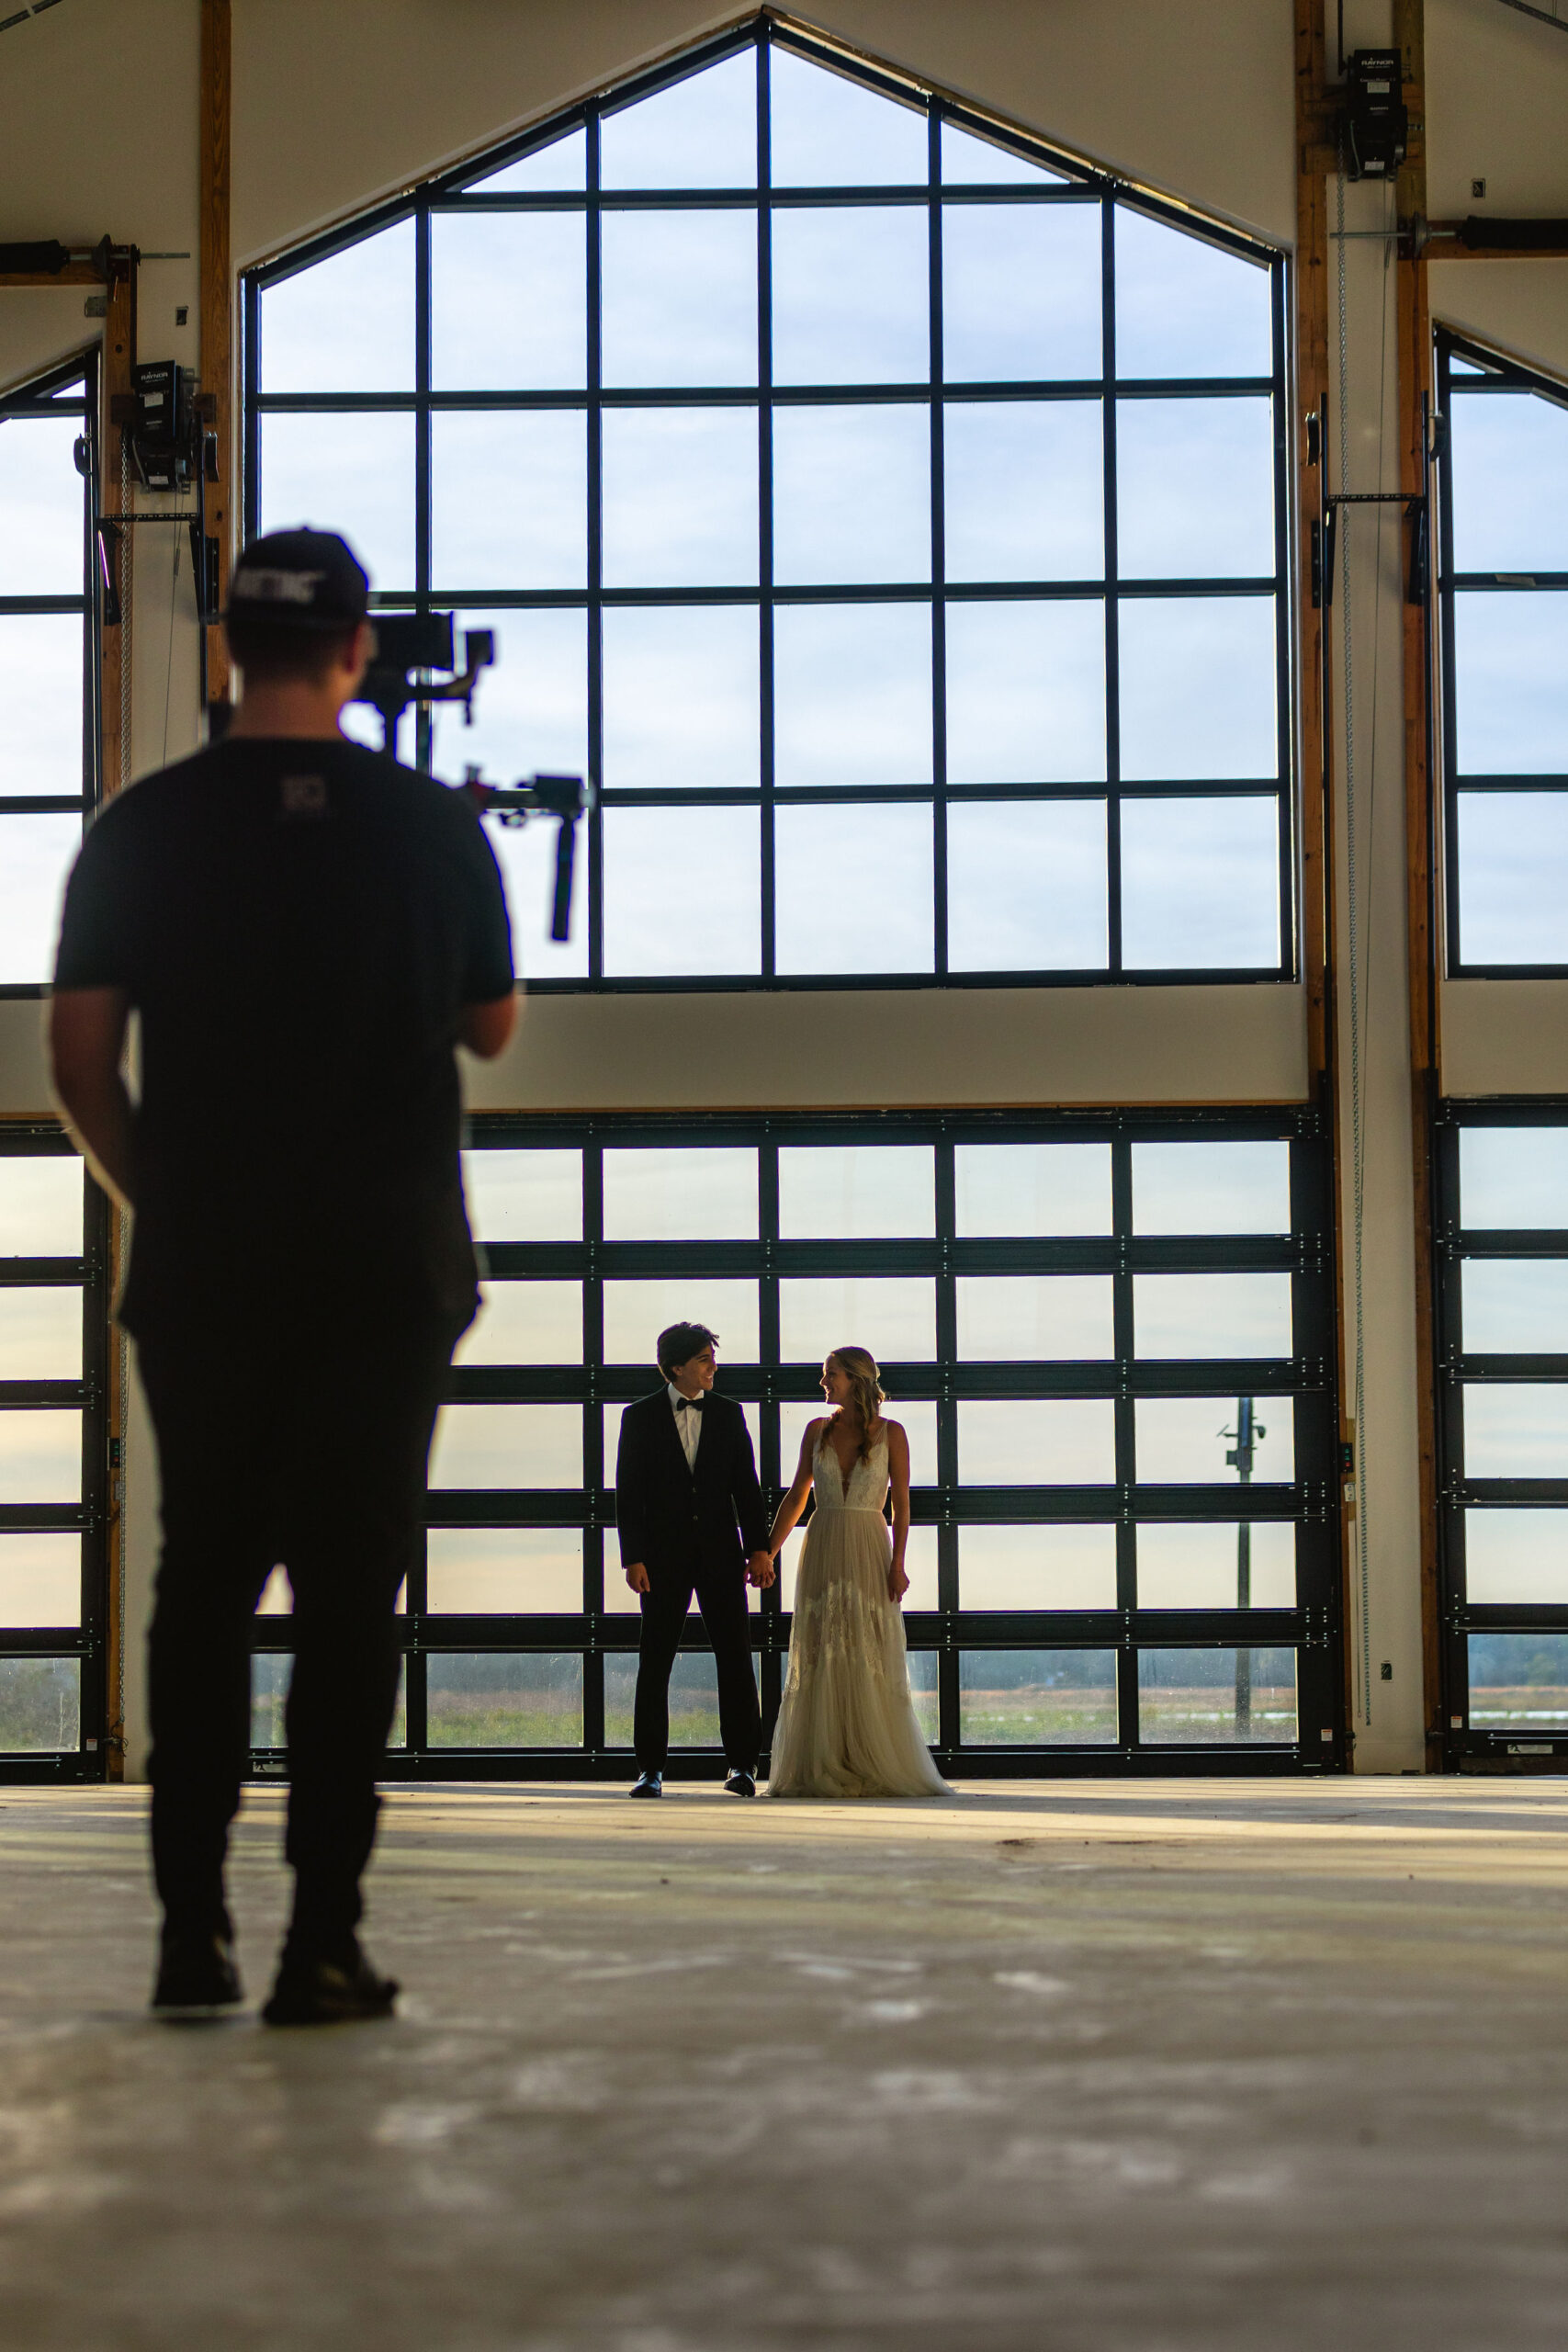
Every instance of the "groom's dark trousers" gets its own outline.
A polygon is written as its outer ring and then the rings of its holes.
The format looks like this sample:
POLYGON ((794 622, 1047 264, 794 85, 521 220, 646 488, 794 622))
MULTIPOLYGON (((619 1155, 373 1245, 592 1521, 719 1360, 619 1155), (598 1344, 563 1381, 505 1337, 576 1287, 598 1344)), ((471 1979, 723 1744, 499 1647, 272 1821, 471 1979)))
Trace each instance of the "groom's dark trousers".
POLYGON ((728 1769, 755 1773, 761 1729, 751 1654, 746 1577, 747 1555, 766 1548, 768 1531, 750 1433, 739 1404, 714 1392, 705 1398, 694 1468, 689 1467, 667 1388, 627 1407, 622 1419, 616 1467, 617 1521, 622 1565, 644 1564, 651 1589, 641 1599, 642 1624, 634 1718, 634 1741, 639 1770, 663 1771, 669 1747, 669 1679, 694 1594, 715 1657, 722 1742, 728 1769))

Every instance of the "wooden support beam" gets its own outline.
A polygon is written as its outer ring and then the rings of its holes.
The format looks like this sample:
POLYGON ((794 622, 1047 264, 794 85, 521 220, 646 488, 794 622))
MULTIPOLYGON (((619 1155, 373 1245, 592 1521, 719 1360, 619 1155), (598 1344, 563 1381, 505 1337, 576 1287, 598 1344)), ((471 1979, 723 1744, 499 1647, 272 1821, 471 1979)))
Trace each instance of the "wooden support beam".
MULTIPOLYGON (((1407 875, 1407 937, 1412 1102, 1420 1557, 1427 1769, 1440 1770, 1442 1758, 1441 1657, 1438 1558, 1434 1135, 1438 1085, 1438 846, 1441 828, 1433 747, 1436 741, 1435 634, 1429 626, 1430 583, 1424 604, 1403 603, 1403 689, 1407 875)), ((1396 266, 1400 491, 1411 502, 1427 491, 1432 377, 1432 343, 1427 256, 1402 241, 1396 266)), ((1424 0, 1393 0, 1393 38, 1404 55, 1410 137, 1397 187, 1397 215, 1403 221, 1425 218, 1427 189, 1425 117, 1424 0)), ((1408 505, 1403 529, 1405 581, 1409 581, 1416 518, 1408 505)))
MULTIPOLYGON (((234 349, 231 218, 231 0, 201 0, 199 168, 200 238, 199 279, 201 389, 213 399, 220 481, 209 492, 208 524, 219 545, 219 602, 226 603, 237 518, 233 494, 236 479, 233 380, 234 349)), ((229 662, 221 628, 208 630, 208 677, 209 699, 227 698, 230 689, 229 662)))

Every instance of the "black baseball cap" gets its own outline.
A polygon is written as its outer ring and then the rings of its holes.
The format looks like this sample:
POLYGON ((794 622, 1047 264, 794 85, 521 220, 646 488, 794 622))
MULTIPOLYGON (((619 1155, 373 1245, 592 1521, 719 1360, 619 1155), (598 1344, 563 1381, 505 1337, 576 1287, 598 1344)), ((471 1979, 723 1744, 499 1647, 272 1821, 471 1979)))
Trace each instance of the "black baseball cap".
POLYGON ((333 533, 304 528, 264 535, 246 546, 232 571, 227 618, 240 614, 265 618, 268 624, 314 631, 340 631, 355 627, 367 617, 369 584, 366 571, 343 537, 333 533))

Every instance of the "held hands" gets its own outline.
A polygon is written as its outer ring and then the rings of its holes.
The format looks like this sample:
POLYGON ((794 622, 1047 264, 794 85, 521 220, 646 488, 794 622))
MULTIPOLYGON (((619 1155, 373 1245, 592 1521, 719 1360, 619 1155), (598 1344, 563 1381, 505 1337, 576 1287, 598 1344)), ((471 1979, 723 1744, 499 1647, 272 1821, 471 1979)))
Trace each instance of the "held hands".
POLYGON ((909 1579, 901 1564, 895 1562, 890 1565, 888 1572, 889 1600, 897 1606, 909 1589, 909 1579))
POLYGON ((626 1582, 634 1594, 648 1594, 650 1590, 650 1583, 646 1566, 639 1562, 626 1565, 625 1570, 626 1582))
POLYGON ((761 1550, 753 1554, 749 1561, 747 1573, 749 1584, 760 1589, 771 1587, 775 1579, 775 1569, 773 1555, 769 1551, 761 1550))

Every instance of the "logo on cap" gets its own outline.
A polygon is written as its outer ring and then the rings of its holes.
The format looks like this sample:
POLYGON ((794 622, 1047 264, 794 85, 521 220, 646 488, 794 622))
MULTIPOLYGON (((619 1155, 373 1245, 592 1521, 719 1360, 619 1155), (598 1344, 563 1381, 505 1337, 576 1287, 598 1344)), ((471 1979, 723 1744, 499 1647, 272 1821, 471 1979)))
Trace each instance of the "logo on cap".
POLYGON ((323 571, 302 571, 258 567, 241 567, 236 572, 231 591, 233 597, 309 607, 314 603, 316 586, 327 577, 323 571))

